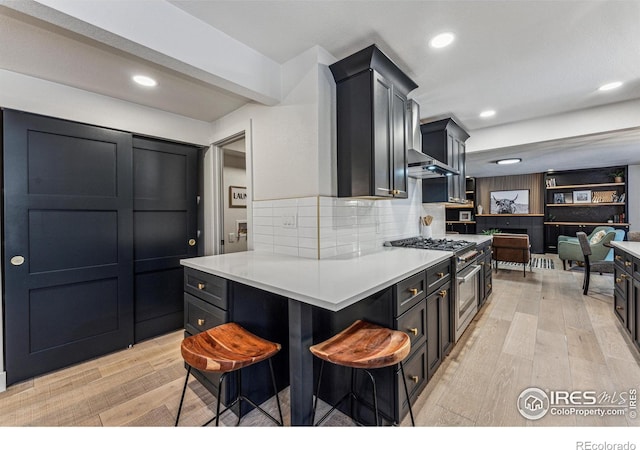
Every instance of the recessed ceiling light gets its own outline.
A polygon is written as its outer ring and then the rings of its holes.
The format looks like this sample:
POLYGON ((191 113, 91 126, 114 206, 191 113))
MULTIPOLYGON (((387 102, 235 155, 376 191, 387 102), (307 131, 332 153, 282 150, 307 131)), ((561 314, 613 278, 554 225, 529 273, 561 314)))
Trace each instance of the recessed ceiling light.
POLYGON ((429 45, 434 48, 441 48, 445 47, 449 45, 453 42, 455 38, 454 34, 449 32, 445 32, 437 35, 430 40, 429 45))
POLYGON ((482 118, 486 118, 493 117, 496 113, 496 111, 494 110, 486 110, 484 111, 483 111, 478 115, 482 118))
POLYGON ((513 164, 521 162, 523 160, 520 158, 510 158, 508 159, 504 159, 496 161, 496 164, 501 164, 499 165, 508 164, 513 164))
POLYGON ((157 82, 153 79, 147 76, 141 75, 137 75, 133 77, 133 80, 137 83, 143 86, 152 87, 157 85, 157 82))
POLYGON ((602 91, 606 91, 615 89, 621 86, 622 84, 622 82, 618 81, 614 82, 613 82, 605 84, 601 86, 600 86, 598 90, 602 91))

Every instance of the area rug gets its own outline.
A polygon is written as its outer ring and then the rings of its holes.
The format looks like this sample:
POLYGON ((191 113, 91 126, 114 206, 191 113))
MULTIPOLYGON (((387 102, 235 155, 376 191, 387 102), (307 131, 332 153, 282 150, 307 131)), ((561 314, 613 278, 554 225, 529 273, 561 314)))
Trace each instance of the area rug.
MULTIPOLYGON (((532 269, 545 269, 554 270, 555 266, 554 262, 551 258, 545 257, 532 257, 531 263, 532 269)), ((522 270, 522 263, 504 262, 498 262, 498 268, 518 269, 522 270)))

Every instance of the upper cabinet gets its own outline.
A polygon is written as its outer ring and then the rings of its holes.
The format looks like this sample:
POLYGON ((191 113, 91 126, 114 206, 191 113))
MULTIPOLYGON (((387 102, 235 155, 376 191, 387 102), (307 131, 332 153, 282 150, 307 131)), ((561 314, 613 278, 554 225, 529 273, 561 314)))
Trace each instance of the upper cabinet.
POLYGON ((374 197, 407 198, 407 112, 407 94, 418 86, 374 45, 373 45, 329 66, 336 82, 337 108, 337 157, 338 197, 374 197))
POLYGON ((440 202, 465 202, 466 197, 465 164, 465 143, 470 135, 452 119, 450 118, 421 125, 422 139, 422 152, 458 170, 460 174, 456 175, 438 178, 426 178, 422 180, 422 199, 423 203, 440 202))

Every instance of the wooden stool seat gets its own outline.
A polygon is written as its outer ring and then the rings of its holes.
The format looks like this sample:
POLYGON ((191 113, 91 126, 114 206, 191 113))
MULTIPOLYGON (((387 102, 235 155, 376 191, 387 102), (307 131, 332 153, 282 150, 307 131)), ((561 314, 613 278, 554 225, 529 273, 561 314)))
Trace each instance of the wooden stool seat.
POLYGON ((312 415, 312 424, 317 426, 324 422, 334 410, 345 401, 349 399, 351 403, 351 417, 356 423, 361 424, 356 418, 354 412, 354 402, 358 402, 373 410, 375 417, 375 424, 380 425, 375 378, 373 374, 369 369, 377 369, 395 365, 399 365, 412 425, 415 426, 414 418, 409 394, 404 373, 403 361, 409 354, 411 349, 410 338, 406 333, 384 327, 361 320, 356 320, 353 324, 326 340, 310 347, 310 352, 321 360, 312 415), (316 423, 315 418, 325 361, 338 366, 350 367, 351 371, 351 384, 349 392, 343 395, 341 399, 316 423), (355 370, 359 370, 365 373, 370 379, 372 388, 372 406, 362 402, 357 390, 356 374, 355 370))
POLYGON ((240 369, 262 361, 271 357, 280 351, 281 345, 256 336, 234 322, 223 324, 190 337, 186 337, 181 343, 181 353, 186 363, 195 368, 203 371, 218 372, 228 372, 240 369))
MULTIPOLYGON (((187 366, 187 371, 176 419, 174 426, 178 425, 186 391, 189 377, 193 368, 205 372, 212 372, 221 373, 218 383, 216 415, 202 426, 206 426, 214 420, 218 426, 220 415, 232 408, 235 404, 245 401, 264 414, 279 426, 283 425, 282 415, 271 357, 280 351, 281 345, 256 336, 236 323, 231 322, 220 325, 192 336, 185 337, 181 344, 181 354, 187 366), (266 360, 269 364, 270 374, 279 413, 279 421, 242 393, 241 369, 266 360), (226 375, 231 372, 235 374, 236 397, 224 410, 220 412, 222 385, 226 375)), ((236 425, 240 423, 240 414, 236 425)))
POLYGON ((406 358, 410 351, 410 338, 406 333, 386 328, 357 319, 352 325, 325 341, 310 347, 310 351, 317 357, 331 363, 348 367, 370 369, 385 367, 397 364, 406 358))

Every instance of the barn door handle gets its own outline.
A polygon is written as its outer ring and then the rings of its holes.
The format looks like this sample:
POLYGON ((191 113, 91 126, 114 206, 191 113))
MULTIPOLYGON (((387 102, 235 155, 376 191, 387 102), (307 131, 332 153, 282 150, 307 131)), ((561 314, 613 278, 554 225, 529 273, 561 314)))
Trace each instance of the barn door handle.
POLYGON ((15 266, 19 266, 23 264, 25 262, 25 258, 24 257, 20 255, 16 255, 11 258, 10 263, 15 266))

